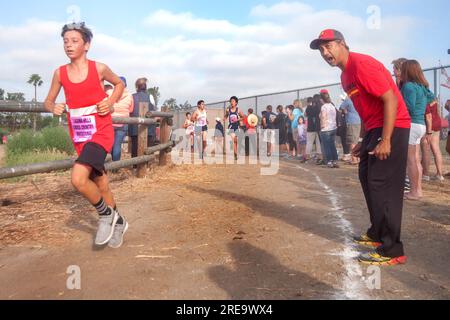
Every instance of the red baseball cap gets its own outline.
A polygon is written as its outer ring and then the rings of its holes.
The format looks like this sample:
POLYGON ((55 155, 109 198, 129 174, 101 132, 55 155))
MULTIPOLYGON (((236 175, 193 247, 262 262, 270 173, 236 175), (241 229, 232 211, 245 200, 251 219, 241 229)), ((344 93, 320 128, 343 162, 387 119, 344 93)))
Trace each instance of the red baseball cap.
POLYGON ((320 92, 320 94, 329 94, 329 91, 326 89, 322 89, 320 92))
POLYGON ((323 31, 322 31, 318 38, 311 42, 310 47, 310 48, 314 50, 318 50, 320 45, 324 42, 337 40, 341 40, 345 41, 345 39, 341 32, 338 31, 333 29, 328 29, 323 31))

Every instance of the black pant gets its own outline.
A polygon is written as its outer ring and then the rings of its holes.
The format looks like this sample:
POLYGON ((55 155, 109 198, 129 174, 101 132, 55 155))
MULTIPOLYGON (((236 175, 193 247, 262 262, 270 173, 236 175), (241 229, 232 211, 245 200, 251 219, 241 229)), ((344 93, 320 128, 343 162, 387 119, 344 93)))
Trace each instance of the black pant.
MULTIPOLYGON (((132 146, 131 150, 132 154, 131 153, 133 159, 134 158, 138 157, 138 137, 136 136, 131 136, 131 142, 132 146)), ((153 136, 148 136, 147 141, 147 147, 149 148, 155 145, 155 137, 153 136)))
POLYGON ((392 148, 391 155, 387 160, 381 161, 374 156, 367 154, 375 149, 382 134, 382 128, 369 131, 362 144, 361 155, 361 160, 359 170, 359 176, 367 204, 370 215, 371 227, 366 234, 375 241, 384 244, 376 250, 380 255, 393 258, 403 256, 404 252, 403 244, 400 240, 404 194, 404 183, 406 175, 406 171, 409 137, 410 129, 405 129, 395 128, 391 142, 392 148))

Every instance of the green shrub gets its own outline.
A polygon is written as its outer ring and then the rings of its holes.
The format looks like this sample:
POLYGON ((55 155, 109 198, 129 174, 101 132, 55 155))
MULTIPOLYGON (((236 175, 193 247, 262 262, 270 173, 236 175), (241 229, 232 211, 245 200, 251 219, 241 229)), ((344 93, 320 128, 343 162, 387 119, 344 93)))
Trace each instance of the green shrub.
POLYGON ((20 154, 28 152, 45 150, 45 148, 43 140, 42 135, 38 134, 35 135, 31 130, 24 130, 19 133, 13 136, 8 143, 7 148, 7 154, 20 154))
POLYGON ((72 141, 68 133, 64 128, 60 127, 48 127, 42 130, 42 136, 43 142, 47 150, 56 150, 60 152, 66 153, 68 155, 73 155, 75 150, 74 149, 72 141))
POLYGON ((64 160, 70 157, 66 154, 61 152, 55 151, 41 151, 37 152, 35 151, 33 152, 26 152, 21 154, 17 154, 13 153, 8 155, 6 161, 6 166, 11 167, 29 164, 47 162, 59 160, 64 160))
POLYGON ((64 159, 68 158, 74 154, 74 150, 71 139, 67 131, 61 127, 49 127, 44 129, 40 132, 35 134, 29 130, 24 130, 17 134, 8 142, 6 156, 6 163, 10 166, 22 164, 64 159))

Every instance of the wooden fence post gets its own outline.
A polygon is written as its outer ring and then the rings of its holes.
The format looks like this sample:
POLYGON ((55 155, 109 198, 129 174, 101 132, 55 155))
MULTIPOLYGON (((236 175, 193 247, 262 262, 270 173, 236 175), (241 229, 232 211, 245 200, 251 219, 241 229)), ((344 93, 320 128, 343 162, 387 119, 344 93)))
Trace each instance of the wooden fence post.
MULTIPOLYGON (((139 125, 138 128, 138 157, 144 156, 145 152, 148 147, 148 126, 143 125, 139 125)), ((146 115, 149 110, 149 104, 147 103, 141 103, 143 102, 139 103, 139 117, 144 119, 146 115)), ((137 168, 137 177, 142 179, 145 175, 147 170, 147 164, 140 164, 137 168)))
MULTIPOLYGON (((169 142, 170 136, 170 125, 171 119, 167 118, 161 118, 160 129, 160 143, 163 144, 169 142)), ((161 150, 160 152, 159 161, 159 166, 163 166, 167 165, 168 159, 168 154, 165 150, 161 150)))

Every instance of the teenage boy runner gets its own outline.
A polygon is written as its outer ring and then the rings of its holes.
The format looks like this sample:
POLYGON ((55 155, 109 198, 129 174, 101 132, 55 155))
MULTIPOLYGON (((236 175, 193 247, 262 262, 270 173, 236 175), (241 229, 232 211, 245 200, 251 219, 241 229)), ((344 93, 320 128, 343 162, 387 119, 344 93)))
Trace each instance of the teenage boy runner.
POLYGON ((114 132, 111 114, 113 110, 113 106, 121 97, 125 87, 119 77, 112 72, 108 66, 87 59, 87 55, 93 35, 84 23, 74 23, 63 26, 61 35, 64 40, 64 48, 66 55, 70 58, 70 63, 57 69, 54 73, 51 87, 45 102, 46 109, 58 117, 64 113, 67 103, 68 111, 69 131, 79 158, 77 159, 72 171, 72 184, 96 209, 100 218, 95 244, 101 246, 108 243, 110 247, 119 248, 123 242, 123 237, 128 228, 128 223, 118 212, 113 195, 110 190, 108 178, 104 166, 107 154, 112 150, 114 139, 114 132), (103 89, 103 81, 107 81, 116 87, 109 98, 103 89), (54 103, 62 87, 65 93, 66 104, 58 104, 54 103))
POLYGON ((228 128, 230 137, 233 140, 234 158, 237 162, 238 158, 238 145, 239 123, 245 117, 244 113, 240 110, 238 104, 239 100, 236 96, 230 97, 230 106, 227 110, 224 119, 224 124, 227 120, 229 124, 228 128))
POLYGON ((197 109, 194 113, 192 117, 192 121, 195 122, 195 143, 200 146, 198 148, 199 150, 200 158, 203 159, 205 155, 205 151, 207 147, 208 122, 206 107, 204 100, 200 100, 197 104, 197 109))
POLYGON ((392 265, 406 263, 403 245, 400 240, 405 177, 407 160, 409 135, 411 122, 405 103, 398 88, 394 82, 389 72, 380 62, 369 56, 350 52, 343 35, 335 30, 325 30, 310 45, 311 49, 320 51, 323 58, 331 67, 339 67, 343 72, 341 78, 343 87, 353 102, 363 122, 359 144, 354 148, 353 153, 361 157, 359 176, 368 206, 372 226, 365 235, 354 239, 357 243, 371 247, 376 248, 375 252, 361 255, 358 260, 363 263, 377 265, 392 265))

